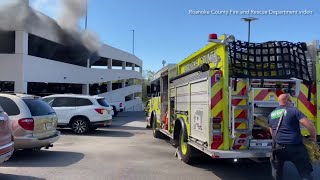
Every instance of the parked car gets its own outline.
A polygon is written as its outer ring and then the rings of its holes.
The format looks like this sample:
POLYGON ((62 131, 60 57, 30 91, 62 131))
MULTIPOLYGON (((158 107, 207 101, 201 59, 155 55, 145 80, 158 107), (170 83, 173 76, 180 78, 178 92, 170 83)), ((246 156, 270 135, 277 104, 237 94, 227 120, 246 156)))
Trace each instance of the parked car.
POLYGON ((45 102, 40 97, 31 95, 10 93, 12 94, 0 94, 0 105, 3 109, 8 115, 11 122, 12 134, 14 138, 14 145, 15 149, 40 149, 43 147, 48 148, 53 146, 52 144, 57 141, 60 137, 60 132, 56 130, 57 124, 57 116, 53 109, 45 102))
POLYGON ((8 160, 12 155, 14 150, 14 145, 13 138, 11 132, 10 124, 9 119, 7 113, 4 112, 1 106, 0 107, 0 163, 1 163, 8 160))
POLYGON ((78 134, 82 134, 86 133, 90 130, 94 130, 100 127, 104 127, 112 124, 112 107, 107 103, 103 97, 85 95, 67 94, 63 94, 59 95, 54 95, 43 97, 46 102, 53 107, 58 116, 58 127, 70 127, 74 133, 78 134))
POLYGON ((119 112, 124 112, 125 109, 124 104, 125 103, 119 102, 109 102, 110 106, 112 107, 114 112, 114 116, 117 116, 119 112))
POLYGON ((104 107, 108 107, 108 110, 112 111, 111 112, 111 116, 113 117, 115 115, 114 110, 112 106, 113 105, 109 105, 111 104, 103 97, 101 97, 97 95, 93 96, 97 98, 105 101, 106 102, 102 103, 104 107))
MULTIPOLYGON (((106 107, 109 107, 110 108, 112 117, 116 116, 115 114, 115 110, 117 113, 118 115, 118 113, 115 108, 114 106, 110 105, 110 104, 105 98, 106 103, 106 107)), ((112 124, 107 124, 106 128, 107 127, 108 127, 112 124)), ((112 123, 114 121, 112 118, 112 123)))

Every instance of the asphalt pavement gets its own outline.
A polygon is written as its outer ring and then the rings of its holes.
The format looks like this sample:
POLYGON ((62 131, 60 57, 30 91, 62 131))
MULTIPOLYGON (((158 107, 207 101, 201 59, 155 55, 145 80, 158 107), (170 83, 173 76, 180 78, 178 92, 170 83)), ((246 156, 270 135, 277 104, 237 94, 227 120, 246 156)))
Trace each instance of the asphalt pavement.
MULTIPOLYGON (((249 160, 245 160, 234 163, 230 160, 215 160, 208 157, 202 158, 192 165, 188 165, 179 160, 175 156, 175 148, 165 139, 157 139, 153 138, 151 130, 145 128, 145 118, 143 112, 125 112, 114 118, 113 125, 107 128, 101 128, 92 133, 84 135, 75 135, 68 129, 61 129, 62 135, 60 139, 54 145, 54 147, 48 150, 34 151, 17 151, 10 160, 0 165, 0 180, 89 180, 103 180, 108 179, 141 180, 145 179, 160 180, 170 179, 177 180, 200 180, 227 179, 248 180, 252 179, 266 180, 271 179, 270 168, 269 163, 257 163, 249 160)), ((292 164, 287 163, 285 167, 285 173, 286 179, 294 180, 298 178, 298 174, 292 164)), ((316 179, 320 179, 320 172, 319 167, 315 167, 314 175, 316 179)))

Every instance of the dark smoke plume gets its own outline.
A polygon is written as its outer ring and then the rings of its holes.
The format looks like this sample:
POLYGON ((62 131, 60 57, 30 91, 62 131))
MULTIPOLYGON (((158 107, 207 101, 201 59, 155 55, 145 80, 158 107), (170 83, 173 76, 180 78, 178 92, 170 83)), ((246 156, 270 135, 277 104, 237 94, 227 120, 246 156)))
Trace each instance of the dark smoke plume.
POLYGON ((35 10, 28 5, 28 0, 17 0, 15 1, 7 1, 9 2, 0 6, 0 30, 5 31, 14 31, 18 30, 25 31, 35 36, 29 39, 34 46, 28 48, 34 53, 47 53, 42 56, 46 56, 50 55, 49 59, 65 58, 60 60, 62 61, 83 66, 86 66, 89 57, 92 65, 99 57, 96 51, 100 48, 101 44, 93 33, 89 31, 79 29, 79 23, 85 14, 86 10, 85 8, 86 4, 86 0, 60 0, 60 11, 58 15, 58 20, 57 22, 42 13, 35 10), (45 43, 44 39, 39 37, 44 37, 48 40, 52 41, 52 43, 45 43))

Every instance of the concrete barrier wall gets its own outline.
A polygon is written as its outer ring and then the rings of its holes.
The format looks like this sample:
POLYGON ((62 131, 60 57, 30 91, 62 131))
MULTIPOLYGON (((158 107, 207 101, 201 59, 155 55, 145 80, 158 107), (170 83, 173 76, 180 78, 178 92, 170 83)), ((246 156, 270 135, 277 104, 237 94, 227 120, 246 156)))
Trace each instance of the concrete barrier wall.
POLYGON ((126 111, 142 111, 143 109, 143 104, 141 99, 139 98, 129 101, 125 102, 126 111))
POLYGON ((142 74, 139 72, 131 70, 106 69, 100 69, 88 68, 69 64, 51 60, 30 56, 24 55, 23 71, 24 76, 24 80, 30 82, 49 82, 64 83, 91 84, 116 80, 130 79, 131 78, 142 79, 142 74))

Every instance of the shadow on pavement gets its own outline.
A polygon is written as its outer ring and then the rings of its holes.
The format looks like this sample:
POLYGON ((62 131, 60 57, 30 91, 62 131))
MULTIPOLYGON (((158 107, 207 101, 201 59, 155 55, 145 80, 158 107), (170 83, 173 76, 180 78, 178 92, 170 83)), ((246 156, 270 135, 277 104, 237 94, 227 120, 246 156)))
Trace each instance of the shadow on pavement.
POLYGON ((192 166, 210 171, 215 175, 224 180, 235 180, 233 179, 242 180, 268 180, 272 179, 271 173, 271 169, 268 163, 257 163, 250 160, 244 159, 246 160, 240 160, 236 163, 233 163, 232 160, 220 159, 212 159, 203 157, 203 158, 197 160, 192 166))
POLYGON ((0 173, 0 179, 7 180, 46 180, 42 178, 38 178, 29 176, 13 175, 9 174, 4 174, 0 173))
POLYGON ((82 159, 84 158, 84 154, 75 152, 55 151, 45 151, 47 150, 34 151, 18 150, 20 151, 15 151, 12 157, 7 161, 2 164, 3 167, 65 167, 74 164, 78 162, 82 159))
MULTIPOLYGON (((224 180, 235 180, 233 179, 242 180, 268 180, 272 179, 270 163, 267 161, 263 163, 259 163, 252 161, 248 159, 239 160, 237 163, 233 163, 232 160, 220 159, 212 159, 203 157, 197 160, 192 166, 210 171, 214 174, 220 178, 224 180)), ((284 168, 284 180, 299 180, 300 178, 298 173, 294 165, 290 162, 286 162, 284 168)), ((314 165, 314 170, 313 175, 314 179, 318 179, 315 177, 319 177, 320 171, 320 167, 314 165)))
POLYGON ((98 129, 94 131, 88 132, 87 134, 79 135, 73 133, 71 129, 59 129, 59 130, 62 134, 63 135, 83 136, 87 136, 104 137, 129 137, 134 136, 134 134, 130 132, 122 131, 113 130, 103 129, 98 129))

